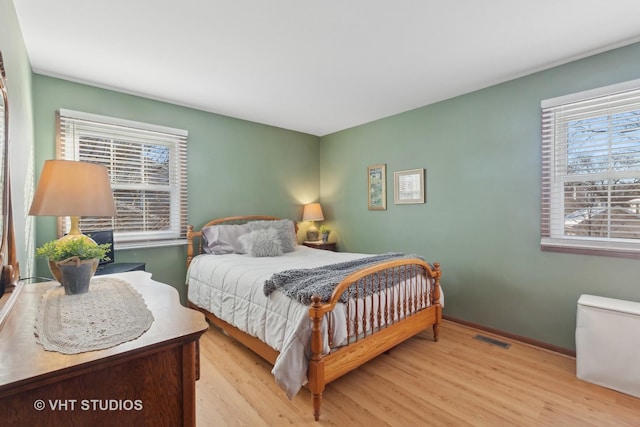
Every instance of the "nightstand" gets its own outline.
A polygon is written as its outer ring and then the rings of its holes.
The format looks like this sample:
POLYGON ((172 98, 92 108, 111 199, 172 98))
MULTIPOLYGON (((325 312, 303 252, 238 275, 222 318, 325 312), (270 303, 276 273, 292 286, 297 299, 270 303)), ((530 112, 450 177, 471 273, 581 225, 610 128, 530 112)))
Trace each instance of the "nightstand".
POLYGON ((107 274, 120 273, 134 271, 145 271, 146 263, 110 263, 98 268, 95 275, 102 275, 107 274))
POLYGON ((327 250, 337 252, 337 247, 335 242, 324 242, 321 240, 317 241, 304 241, 303 244, 305 246, 317 249, 327 250))

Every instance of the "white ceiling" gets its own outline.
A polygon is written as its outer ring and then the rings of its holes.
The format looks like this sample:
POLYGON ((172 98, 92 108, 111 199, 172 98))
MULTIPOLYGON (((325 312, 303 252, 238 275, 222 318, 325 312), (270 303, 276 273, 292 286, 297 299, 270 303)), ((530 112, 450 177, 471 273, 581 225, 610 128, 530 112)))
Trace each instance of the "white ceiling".
POLYGON ((230 0, 13 0, 34 72, 121 91, 221 114, 320 136, 446 99, 609 49, 640 41, 640 0, 230 0))

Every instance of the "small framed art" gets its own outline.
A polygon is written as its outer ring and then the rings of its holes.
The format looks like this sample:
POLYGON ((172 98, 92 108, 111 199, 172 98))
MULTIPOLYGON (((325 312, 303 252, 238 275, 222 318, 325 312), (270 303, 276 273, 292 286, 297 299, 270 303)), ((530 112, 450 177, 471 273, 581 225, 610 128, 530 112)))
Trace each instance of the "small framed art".
POLYGON ((394 204, 408 204, 425 203, 425 169, 414 169, 412 170, 398 171, 394 173, 394 204))
POLYGON ((386 210, 386 164, 377 164, 375 165, 368 166, 368 210, 386 210))

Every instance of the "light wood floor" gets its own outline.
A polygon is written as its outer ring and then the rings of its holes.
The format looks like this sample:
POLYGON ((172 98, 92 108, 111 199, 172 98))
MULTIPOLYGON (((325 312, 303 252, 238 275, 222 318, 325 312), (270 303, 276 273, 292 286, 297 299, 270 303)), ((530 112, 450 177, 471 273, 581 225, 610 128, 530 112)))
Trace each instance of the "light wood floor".
POLYGON ((197 426, 320 426, 408 426, 443 425, 466 426, 640 426, 640 399, 578 380, 575 376, 575 359, 499 337, 494 338, 513 344, 507 350, 472 339, 475 334, 492 335, 450 322, 444 321, 439 342, 433 342, 430 330, 426 331, 327 386, 325 390, 320 422, 313 421, 309 391, 302 389, 291 402, 274 382, 269 364, 212 326, 201 339, 201 377, 197 384, 197 426))

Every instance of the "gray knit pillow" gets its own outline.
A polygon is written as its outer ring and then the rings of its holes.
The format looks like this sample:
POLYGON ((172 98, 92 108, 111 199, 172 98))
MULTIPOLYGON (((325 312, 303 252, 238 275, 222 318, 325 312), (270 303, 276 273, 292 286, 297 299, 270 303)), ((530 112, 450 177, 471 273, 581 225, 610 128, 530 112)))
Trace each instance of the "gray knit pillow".
POLYGON ((273 229, 277 231, 281 245, 282 251, 286 253, 295 251, 297 244, 297 240, 295 232, 295 225, 293 221, 288 219, 284 219, 280 220, 268 220, 252 221, 248 223, 251 231, 260 230, 273 229))
POLYGON ((278 231, 274 229, 265 229, 263 230, 254 230, 239 237, 238 239, 244 250, 249 256, 256 257, 271 257, 284 255, 278 231))

